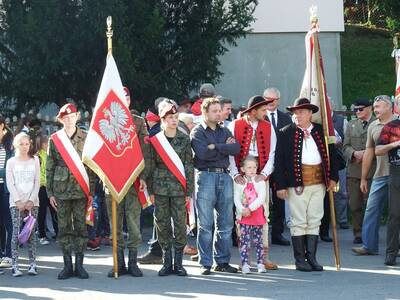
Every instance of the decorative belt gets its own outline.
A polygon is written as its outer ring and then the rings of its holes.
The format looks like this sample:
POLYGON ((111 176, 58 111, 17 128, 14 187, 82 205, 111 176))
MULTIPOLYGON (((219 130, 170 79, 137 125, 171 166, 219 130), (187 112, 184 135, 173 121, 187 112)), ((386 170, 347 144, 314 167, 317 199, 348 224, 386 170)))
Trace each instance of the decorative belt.
POLYGON ((199 171, 204 171, 216 173, 228 173, 228 169, 226 168, 201 168, 203 169, 199 169, 199 171))
POLYGON ((310 165, 302 164, 302 172, 303 186, 307 186, 311 185, 320 184, 324 182, 324 178, 322 164, 316 165, 310 165))

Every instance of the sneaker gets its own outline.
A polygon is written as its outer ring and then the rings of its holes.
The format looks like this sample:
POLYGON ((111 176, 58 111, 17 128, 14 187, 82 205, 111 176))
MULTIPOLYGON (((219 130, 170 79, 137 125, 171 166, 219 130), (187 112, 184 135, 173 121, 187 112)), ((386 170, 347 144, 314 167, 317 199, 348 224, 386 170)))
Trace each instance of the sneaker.
POLYGON ((242 272, 243 274, 247 274, 250 273, 250 266, 246 263, 244 263, 242 267, 242 272))
POLYGON ((266 273, 266 269, 264 264, 257 264, 257 267, 258 273, 266 273))
POLYGON ((96 251, 100 249, 99 242, 99 240, 95 240, 97 239, 93 240, 89 240, 87 244, 87 250, 96 251))
POLYGON ((217 272, 235 273, 237 273, 237 268, 231 266, 227 263, 222 263, 224 264, 217 264, 217 266, 213 269, 217 272))
POLYGON ((12 259, 8 257, 3 257, 3 259, 2 259, 0 264, 0 268, 10 268, 12 265, 12 259))
POLYGON ((39 242, 41 245, 46 245, 50 244, 50 243, 46 237, 42 238, 41 239, 40 237, 39 242))
POLYGON ((31 275, 35 275, 39 274, 37 272, 37 268, 36 263, 31 263, 29 268, 28 270, 28 274, 31 275))
POLYGON ((12 276, 15 277, 20 277, 24 274, 19 270, 18 266, 14 266, 13 268, 12 266, 12 276))
POLYGON ((363 246, 359 247, 354 247, 353 246, 352 251, 358 255, 376 255, 379 253, 372 252, 368 250, 368 249, 363 246))
POLYGON ((201 266, 200 269, 200 274, 203 275, 210 275, 211 273, 211 267, 207 266, 201 266))
POLYGON ((159 256, 155 255, 149 251, 150 252, 146 252, 145 254, 138 258, 138 262, 141 264, 162 264, 162 256, 159 256))

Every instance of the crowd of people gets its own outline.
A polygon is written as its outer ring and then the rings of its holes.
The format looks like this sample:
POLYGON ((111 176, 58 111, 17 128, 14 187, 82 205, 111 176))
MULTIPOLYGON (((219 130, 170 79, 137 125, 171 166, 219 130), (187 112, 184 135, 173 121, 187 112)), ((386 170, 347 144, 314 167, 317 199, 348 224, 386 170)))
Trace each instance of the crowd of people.
MULTIPOLYGON (((132 116, 146 166, 117 207, 118 275, 144 276, 139 265, 160 264, 159 276, 187 276, 183 263, 183 255, 190 255, 192 260, 198 261, 202 275, 218 272, 236 273, 239 269, 231 265, 232 242, 237 247, 241 258, 239 268, 244 275, 253 271, 261 273, 279 268, 269 257, 270 243, 282 246, 292 246, 296 269, 307 272, 324 270, 316 258, 318 239, 330 243, 328 192, 334 191, 336 214, 339 227, 344 230, 350 228, 348 206, 351 212, 355 246, 352 250, 359 255, 374 255, 378 253, 379 229, 384 204, 388 202, 386 265, 395 265, 399 247, 400 210, 396 195, 400 188, 400 121, 394 113, 391 98, 384 95, 373 99, 356 99, 353 111, 356 117, 349 121, 345 116, 333 113, 332 117, 336 133, 336 143, 326 145, 322 125, 312 122, 312 116, 320 109, 305 98, 298 98, 285 111, 279 110, 281 96, 278 89, 272 87, 249 99, 248 104, 234 117, 231 100, 217 95, 214 85, 207 83, 201 86, 198 97, 193 102, 186 98, 178 103, 165 97, 157 98, 143 118, 133 111, 132 116), (142 242, 143 219, 149 212, 154 218, 153 235, 146 253, 138 258, 138 248, 142 242), (146 192, 152 205, 145 208, 139 198, 141 192, 146 192), (256 265, 252 264, 249 253, 253 247, 256 254, 256 265), (285 225, 290 227, 291 240, 284 236, 285 225), (125 264, 125 248, 128 248, 128 262, 125 264)), ((85 250, 99 250, 101 245, 110 245, 111 196, 106 187, 81 160, 87 132, 79 127, 79 111, 74 103, 66 103, 56 115, 63 128, 49 137, 42 132, 40 120, 35 120, 15 135, 0 116, 0 274, 9 267, 14 278, 24 275, 18 263, 21 230, 28 215, 37 219, 37 227, 28 239, 29 262, 28 275, 38 275, 36 259, 37 244, 48 245, 51 241, 47 227, 52 227, 62 253, 64 265, 57 278, 61 280, 75 276, 85 280, 89 275, 83 264, 85 250), (93 226, 86 226, 87 203, 92 204, 95 218, 93 226), (77 174, 86 174, 90 193, 86 193, 77 174)), ((126 106, 130 107, 130 91, 124 87, 126 106)), ((114 268, 107 275, 114 278, 114 268)))

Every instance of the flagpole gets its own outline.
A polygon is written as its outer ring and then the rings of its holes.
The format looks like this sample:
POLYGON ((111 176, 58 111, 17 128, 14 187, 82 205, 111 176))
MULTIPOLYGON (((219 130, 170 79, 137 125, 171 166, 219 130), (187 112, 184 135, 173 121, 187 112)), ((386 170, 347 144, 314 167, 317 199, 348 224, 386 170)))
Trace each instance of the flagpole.
MULTIPOLYGON (((111 196, 112 208, 112 242, 113 258, 114 274, 114 278, 117 279, 118 277, 118 269, 117 248, 117 201, 114 196, 111 196)), ((106 32, 108 48, 108 54, 112 54, 112 38, 113 34, 112 25, 112 17, 108 15, 107 20, 107 30, 106 32)))
MULTIPOLYGON (((329 197, 330 213, 331 222, 332 226, 333 242, 335 261, 337 271, 341 270, 340 269, 340 256, 338 240, 337 238, 336 221, 335 209, 333 192, 331 189, 328 193, 329 197)), ((328 141, 329 131, 326 117, 327 115, 327 111, 325 103, 325 99, 320 98, 321 112, 321 120, 323 127, 324 133, 325 139, 324 137, 325 145, 327 150, 327 154, 328 164, 330 160, 328 141)), ((317 70, 321 70, 320 59, 319 45, 318 34, 313 35, 314 40, 315 58, 317 66, 317 70)), ((325 87, 322 81, 320 72, 317 72, 318 80, 319 87, 318 88, 320 92, 319 97, 326 95, 325 87)), ((312 21, 314 27, 318 20, 315 16, 312 21)))

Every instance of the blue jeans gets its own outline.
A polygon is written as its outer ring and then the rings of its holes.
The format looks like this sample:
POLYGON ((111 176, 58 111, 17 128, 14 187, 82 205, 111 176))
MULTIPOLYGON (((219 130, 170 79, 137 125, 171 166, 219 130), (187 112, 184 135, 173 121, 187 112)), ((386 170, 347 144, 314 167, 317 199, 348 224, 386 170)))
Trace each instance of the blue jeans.
POLYGON ((368 199, 363 221, 362 230, 362 234, 363 246, 370 252, 374 253, 378 253, 379 245, 379 230, 381 217, 384 203, 388 201, 388 186, 389 176, 381 176, 383 177, 373 178, 368 199))
POLYGON ((230 248, 232 244, 233 212, 233 184, 232 179, 228 173, 218 173, 203 171, 198 171, 197 185, 196 204, 198 216, 198 238, 199 262, 201 266, 210 267, 213 265, 213 251, 214 253, 214 258, 217 264, 229 263, 231 257, 230 248), (215 235, 213 233, 215 227, 215 235))

